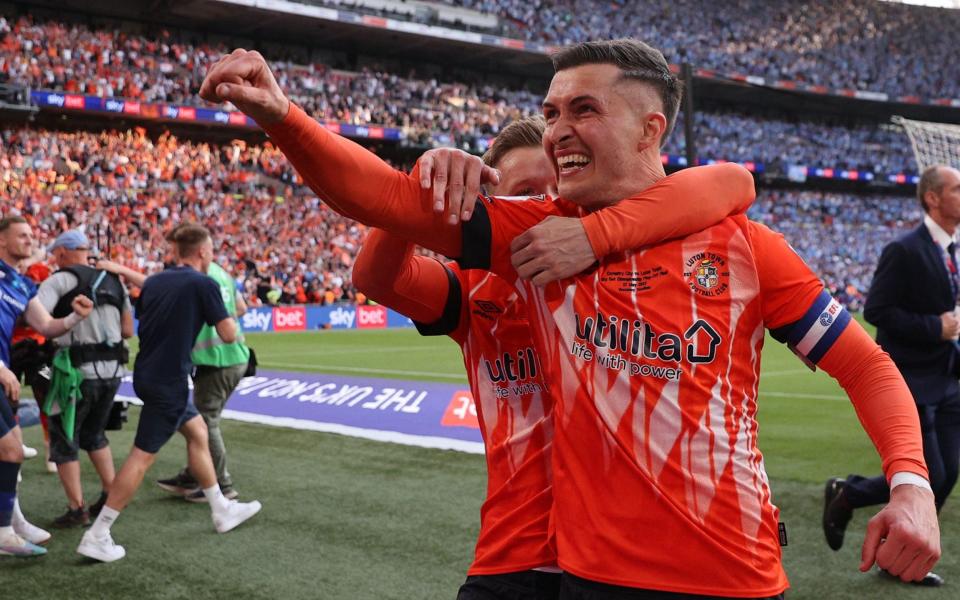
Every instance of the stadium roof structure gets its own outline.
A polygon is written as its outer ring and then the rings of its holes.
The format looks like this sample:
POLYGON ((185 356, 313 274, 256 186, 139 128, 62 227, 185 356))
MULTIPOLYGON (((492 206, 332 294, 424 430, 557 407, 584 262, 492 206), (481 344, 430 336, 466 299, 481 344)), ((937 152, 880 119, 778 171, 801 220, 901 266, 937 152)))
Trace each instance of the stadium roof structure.
POLYGON ((883 0, 883 1, 925 6, 945 8, 956 9, 960 8, 960 0, 883 0))

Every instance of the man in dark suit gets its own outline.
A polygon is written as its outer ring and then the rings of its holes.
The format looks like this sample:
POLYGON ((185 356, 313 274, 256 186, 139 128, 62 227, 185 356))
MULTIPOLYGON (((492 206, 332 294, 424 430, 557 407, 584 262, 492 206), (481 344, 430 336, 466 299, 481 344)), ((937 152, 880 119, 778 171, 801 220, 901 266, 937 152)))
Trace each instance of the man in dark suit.
MULTIPOLYGON (((864 308, 864 318, 877 327, 877 341, 898 366, 916 401, 923 437, 924 453, 938 512, 955 485, 960 467, 960 348, 957 341, 960 334, 957 305, 960 288, 956 249, 957 231, 960 220, 960 170, 944 166, 934 166, 925 170, 918 185, 918 197, 925 212, 924 221, 918 228, 887 245, 882 253, 864 308)), ((845 529, 854 509, 888 502, 890 486, 901 482, 889 482, 882 476, 867 478, 851 474, 847 479, 831 478, 826 484, 823 526, 828 545, 836 551, 842 546, 845 529)), ((919 584, 941 586, 943 579, 931 573, 919 584)), ((927 482, 909 481, 920 486, 927 482)))

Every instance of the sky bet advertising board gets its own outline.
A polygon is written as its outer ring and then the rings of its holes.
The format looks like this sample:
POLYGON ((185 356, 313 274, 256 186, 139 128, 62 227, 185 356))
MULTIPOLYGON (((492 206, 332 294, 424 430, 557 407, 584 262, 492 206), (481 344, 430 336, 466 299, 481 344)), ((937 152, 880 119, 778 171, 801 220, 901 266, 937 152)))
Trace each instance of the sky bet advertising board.
POLYGON ((248 333, 301 331, 331 329, 367 329, 397 327, 409 327, 413 325, 411 320, 395 311, 382 306, 334 305, 336 306, 300 306, 252 307, 239 319, 243 331, 248 333))

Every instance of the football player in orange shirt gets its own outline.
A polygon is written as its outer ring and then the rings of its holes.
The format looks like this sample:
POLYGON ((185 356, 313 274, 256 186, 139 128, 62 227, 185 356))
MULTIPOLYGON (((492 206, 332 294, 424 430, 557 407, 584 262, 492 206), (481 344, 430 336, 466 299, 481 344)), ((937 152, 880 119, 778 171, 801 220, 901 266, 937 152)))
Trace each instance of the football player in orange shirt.
POLYGON ((466 268, 486 268, 511 282, 526 301, 537 348, 556 401, 553 445, 554 519, 564 598, 635 598, 640 593, 763 598, 781 597, 788 584, 780 560, 776 517, 757 441, 757 389, 764 328, 839 380, 878 449, 892 489, 890 502, 868 525, 860 568, 867 571, 874 563, 906 581, 921 579, 940 556, 939 532, 912 399, 896 367, 836 301, 780 236, 740 215, 692 235, 686 219, 670 225, 674 211, 689 218, 679 195, 664 203, 657 193, 677 185, 664 175, 659 148, 675 119, 681 87, 660 53, 639 41, 626 39, 573 45, 554 55, 555 75, 543 107, 547 123, 543 146, 554 164, 562 200, 511 202, 484 199, 462 230, 432 213, 432 195, 419 189, 417 177, 392 171, 377 158, 326 131, 286 99, 259 53, 238 50, 212 66, 200 92, 207 101, 231 101, 264 127, 309 184, 338 212, 454 257, 466 268), (540 287, 520 278, 541 242, 582 238, 590 224, 608 233, 598 266, 540 287), (631 226, 604 228, 598 215, 630 203, 649 204, 644 240, 631 226), (540 235, 526 231, 553 216, 576 216, 589 212, 571 226, 540 235), (617 238, 633 236, 626 248, 616 247, 617 238), (682 239, 629 250, 678 236, 682 239))
MULTIPOLYGON (((485 270, 461 270, 455 262, 445 264, 413 254, 415 245, 374 228, 364 243, 353 269, 353 283, 371 298, 412 318, 423 335, 449 335, 461 348, 485 448, 488 477, 487 498, 481 510, 481 526, 473 563, 457 596, 458 600, 480 600, 491 597, 542 600, 559 597, 560 573, 548 526, 551 507, 551 452, 554 404, 533 344, 525 303, 507 281, 485 270)), ((495 196, 556 195, 556 175, 542 148, 543 118, 533 117, 511 123, 499 135, 482 160, 457 150, 431 150, 419 161, 429 189, 431 174, 438 175, 449 187, 463 179, 464 197, 476 196, 481 179, 494 179, 486 189, 495 196)), ((746 211, 754 197, 752 175, 734 164, 691 169, 678 176, 685 185, 694 204, 711 203, 733 213, 746 211), (720 188, 721 193, 700 198, 697 192, 716 188, 723 183, 740 182, 720 188)))

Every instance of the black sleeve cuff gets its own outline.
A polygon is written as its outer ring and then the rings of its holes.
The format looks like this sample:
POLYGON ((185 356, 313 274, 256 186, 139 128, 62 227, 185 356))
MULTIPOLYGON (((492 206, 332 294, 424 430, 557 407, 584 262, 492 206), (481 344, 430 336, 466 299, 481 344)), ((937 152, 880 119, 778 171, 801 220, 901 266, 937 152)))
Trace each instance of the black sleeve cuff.
POLYGON ((462 304, 462 290, 459 279, 450 268, 444 265, 448 280, 448 297, 442 314, 438 320, 431 323, 422 323, 414 320, 414 325, 420 334, 424 336, 441 336, 448 335, 455 331, 459 326, 462 304))
POLYGON ((462 245, 461 256, 456 260, 462 269, 478 269, 489 270, 491 261, 492 230, 488 210, 487 212, 485 201, 482 197, 476 204, 473 217, 468 221, 462 222, 462 245))

